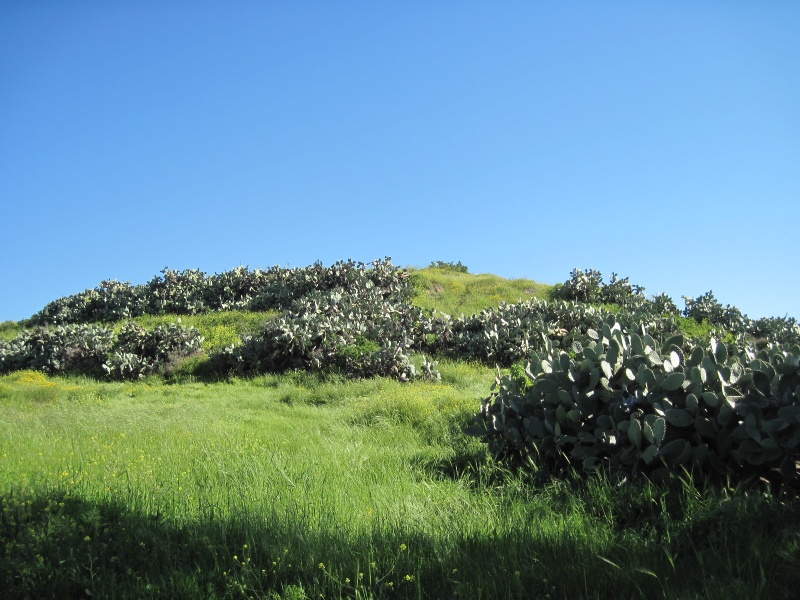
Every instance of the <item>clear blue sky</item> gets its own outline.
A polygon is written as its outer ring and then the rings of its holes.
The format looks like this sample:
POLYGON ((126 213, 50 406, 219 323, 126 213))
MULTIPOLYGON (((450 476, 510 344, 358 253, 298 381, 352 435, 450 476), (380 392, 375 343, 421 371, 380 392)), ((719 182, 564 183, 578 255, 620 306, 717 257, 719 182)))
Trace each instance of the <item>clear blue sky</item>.
POLYGON ((0 5, 0 196, 1 202, 0 321, 27 318, 53 299, 93 287, 106 278, 145 283, 164 267, 221 272, 242 264, 254 268, 391 257, 399 266, 425 266, 434 260, 462 261, 473 271, 554 283, 565 281, 574 267, 616 272, 645 287, 648 295, 666 291, 683 308, 682 294, 695 297, 709 291, 753 317, 800 315, 800 2, 755 1, 381 2, 4 1, 0 5))

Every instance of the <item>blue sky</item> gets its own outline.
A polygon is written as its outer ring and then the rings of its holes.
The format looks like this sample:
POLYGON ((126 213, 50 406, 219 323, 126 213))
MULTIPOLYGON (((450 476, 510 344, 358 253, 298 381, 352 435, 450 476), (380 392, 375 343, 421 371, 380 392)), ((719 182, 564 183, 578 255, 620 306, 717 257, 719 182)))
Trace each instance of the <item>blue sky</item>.
POLYGON ((0 321, 27 318, 52 300, 115 279, 144 283, 164 269, 197 268, 210 274, 237 267, 302 266, 351 258, 366 262, 389 255, 400 266, 425 266, 434 260, 461 261, 472 271, 561 283, 575 267, 620 273, 654 293, 696 297, 712 289, 718 300, 752 316, 800 316, 800 3, 792 1, 550 2, 239 2, 59 2, 6 0, 0 4, 0 196, 3 206, 0 321))

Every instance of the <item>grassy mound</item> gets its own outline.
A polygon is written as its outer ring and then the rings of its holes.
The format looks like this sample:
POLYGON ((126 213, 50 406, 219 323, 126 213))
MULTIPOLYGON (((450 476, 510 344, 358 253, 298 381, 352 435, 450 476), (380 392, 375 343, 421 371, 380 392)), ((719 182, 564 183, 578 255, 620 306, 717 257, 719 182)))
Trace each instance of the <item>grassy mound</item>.
POLYGON ((533 297, 541 299, 548 299, 553 286, 526 279, 509 280, 492 274, 469 274, 445 268, 430 267, 411 271, 412 281, 418 294, 413 300, 414 305, 427 309, 434 309, 454 316, 475 314, 485 309, 497 307, 500 302, 516 302, 533 297))

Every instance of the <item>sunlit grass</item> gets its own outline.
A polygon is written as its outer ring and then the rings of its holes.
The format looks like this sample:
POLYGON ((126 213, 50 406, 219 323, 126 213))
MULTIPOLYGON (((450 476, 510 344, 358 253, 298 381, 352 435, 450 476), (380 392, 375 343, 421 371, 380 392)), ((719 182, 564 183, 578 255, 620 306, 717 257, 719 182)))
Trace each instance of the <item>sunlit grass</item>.
POLYGON ((442 361, 443 382, 404 384, 381 378, 359 381, 298 373, 216 383, 167 384, 158 377, 135 383, 98 383, 84 378, 52 378, 28 371, 0 377, 0 587, 13 596, 100 597, 341 598, 790 598, 800 581, 800 510, 796 500, 732 491, 703 491, 687 483, 675 490, 631 483, 619 487, 603 480, 559 480, 515 474, 494 463, 481 442, 462 433, 487 391, 493 370, 477 365, 442 361))
POLYGON ((525 279, 508 280, 495 275, 458 273, 452 270, 431 267, 412 271, 412 281, 418 293, 412 303, 422 308, 433 309, 455 316, 476 314, 487 308, 495 308, 502 302, 517 302, 521 300, 528 300, 532 297, 547 299, 552 286, 525 279))
MULTIPOLYGON (((227 346, 241 344, 241 336, 258 332, 264 323, 272 319, 277 315, 276 311, 259 312, 241 311, 221 311, 192 315, 177 315, 173 314, 157 315, 143 315, 131 320, 135 321, 147 329, 153 329, 159 325, 172 323, 180 321, 184 326, 197 328, 204 337, 203 350, 210 354, 227 346)), ((114 325, 118 332, 126 321, 120 321, 114 325)))
POLYGON ((17 322, 13 321, 5 321, 0 323, 0 340, 10 340, 17 336, 24 328, 17 322))

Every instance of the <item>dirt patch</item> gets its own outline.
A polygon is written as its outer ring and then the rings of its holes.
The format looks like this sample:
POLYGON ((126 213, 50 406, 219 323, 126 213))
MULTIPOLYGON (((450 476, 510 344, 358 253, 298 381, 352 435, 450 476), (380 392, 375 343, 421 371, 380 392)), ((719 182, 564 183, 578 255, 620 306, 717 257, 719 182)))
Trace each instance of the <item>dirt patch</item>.
POLYGON ((436 284, 434 284, 431 290, 431 293, 436 294, 440 294, 444 292, 444 288, 440 285, 436 284))

